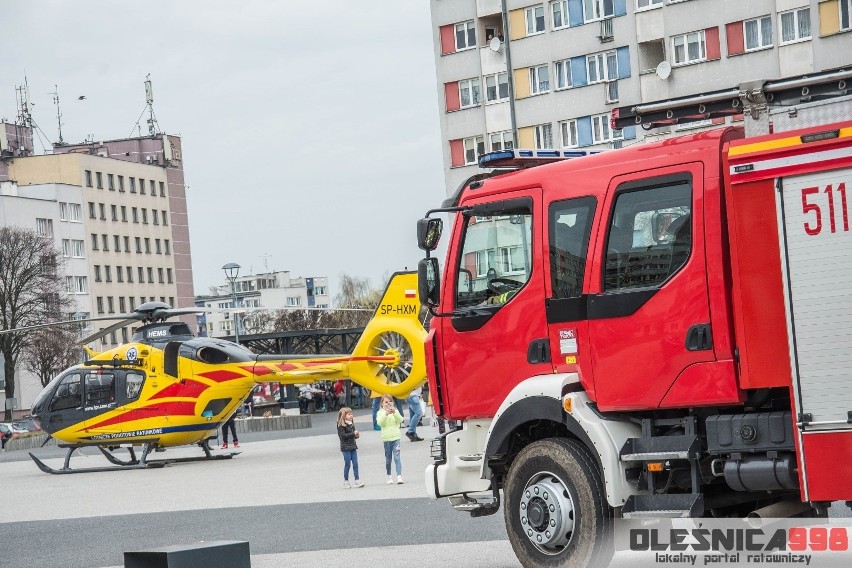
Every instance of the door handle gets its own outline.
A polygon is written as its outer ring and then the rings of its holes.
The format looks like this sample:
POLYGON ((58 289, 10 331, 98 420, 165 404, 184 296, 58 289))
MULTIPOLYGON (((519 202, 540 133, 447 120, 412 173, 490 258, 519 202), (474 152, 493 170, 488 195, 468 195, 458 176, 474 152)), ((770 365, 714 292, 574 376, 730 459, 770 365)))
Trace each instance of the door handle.
POLYGON ((685 344, 686 349, 689 351, 693 351, 708 350, 712 348, 712 334, 710 324, 697 324, 690 327, 687 333, 685 344))
POLYGON ((529 344, 527 359, 529 364, 548 363, 551 361, 550 350, 550 342, 548 338, 536 339, 529 344))

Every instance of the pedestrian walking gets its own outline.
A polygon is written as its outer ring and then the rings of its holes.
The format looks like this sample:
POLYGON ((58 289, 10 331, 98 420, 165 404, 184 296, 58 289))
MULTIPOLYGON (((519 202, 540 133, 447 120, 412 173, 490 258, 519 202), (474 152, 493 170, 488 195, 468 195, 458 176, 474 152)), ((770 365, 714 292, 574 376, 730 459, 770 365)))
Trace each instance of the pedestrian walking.
POLYGON ((377 414, 377 422, 381 430, 381 437, 384 445, 387 480, 387 484, 403 484, 400 448, 400 441, 401 437, 400 428, 403 418, 395 405, 393 397, 386 394, 381 397, 381 408, 377 414), (391 473, 391 460, 395 462, 396 480, 391 473))
POLYGON ((359 431, 355 429, 354 420, 351 408, 347 407, 343 407, 338 411, 337 427, 337 431, 340 441, 340 448, 344 459, 343 478, 344 476, 343 488, 352 488, 349 479, 350 465, 354 476, 354 487, 358 488, 364 487, 364 483, 360 481, 356 439, 360 437, 359 431))
POLYGON ((409 411, 409 424, 406 434, 411 442, 423 441, 423 438, 417 434, 417 427, 423 414, 421 403, 422 386, 419 386, 412 391, 407 399, 407 403, 409 411))
POLYGON ((235 424, 236 412, 223 423, 222 427, 222 431, 223 443, 220 449, 228 449, 228 432, 230 428, 232 435, 233 441, 233 445, 236 449, 239 445, 235 424))

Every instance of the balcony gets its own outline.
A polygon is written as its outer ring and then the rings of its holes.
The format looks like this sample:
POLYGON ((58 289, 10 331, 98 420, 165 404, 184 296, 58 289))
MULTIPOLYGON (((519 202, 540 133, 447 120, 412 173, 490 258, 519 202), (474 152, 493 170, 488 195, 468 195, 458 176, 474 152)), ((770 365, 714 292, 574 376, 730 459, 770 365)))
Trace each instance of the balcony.
POLYGON ((609 17, 601 20, 600 23, 600 33, 598 37, 601 43, 610 42, 614 40, 613 27, 613 18, 609 17))

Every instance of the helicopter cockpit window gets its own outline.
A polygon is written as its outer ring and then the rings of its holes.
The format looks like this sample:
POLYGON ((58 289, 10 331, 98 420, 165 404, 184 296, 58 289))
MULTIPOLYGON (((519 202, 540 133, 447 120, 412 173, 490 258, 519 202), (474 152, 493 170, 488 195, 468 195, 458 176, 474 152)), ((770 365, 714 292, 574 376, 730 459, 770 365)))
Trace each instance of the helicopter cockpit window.
POLYGON ((115 392, 114 388, 115 378, 112 373, 89 373, 85 375, 86 397, 86 406, 112 403, 115 399, 115 392))
POLYGON ((144 375, 133 372, 128 372, 126 376, 126 390, 127 400, 130 401, 136 399, 141 391, 144 381, 144 375))
POLYGON ((529 279, 531 274, 532 242, 532 217, 528 208, 517 208, 490 216, 482 217, 473 216, 468 217, 458 269, 456 308, 465 308, 484 303, 499 305, 506 303, 529 279))
POLYGON ((82 405, 82 386, 81 375, 74 373, 63 378, 56 390, 49 407, 51 411, 55 411, 73 408, 76 408, 82 405))

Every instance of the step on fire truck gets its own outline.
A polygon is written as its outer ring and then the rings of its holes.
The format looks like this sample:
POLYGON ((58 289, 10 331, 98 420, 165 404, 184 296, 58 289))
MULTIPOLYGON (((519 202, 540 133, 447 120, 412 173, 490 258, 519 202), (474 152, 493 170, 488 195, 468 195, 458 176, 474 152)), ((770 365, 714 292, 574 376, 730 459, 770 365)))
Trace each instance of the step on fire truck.
POLYGON ((742 114, 745 123, 552 163, 572 152, 516 150, 482 156, 479 165, 494 170, 471 177, 443 205, 418 222, 418 240, 427 257, 419 265, 420 298, 433 313, 425 349, 431 397, 437 413, 457 426, 434 441, 426 479, 429 494, 475 516, 495 513, 503 503, 508 538, 524 566, 585 566, 609 559, 614 518, 824 516, 831 501, 852 501, 852 120, 852 99, 846 94, 852 68, 807 77, 751 84, 710 94, 620 109, 613 113, 614 129, 634 124, 647 128, 742 114), (453 216, 442 280, 434 255, 443 227, 439 212, 453 216))

